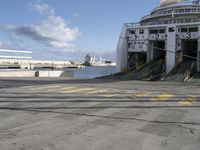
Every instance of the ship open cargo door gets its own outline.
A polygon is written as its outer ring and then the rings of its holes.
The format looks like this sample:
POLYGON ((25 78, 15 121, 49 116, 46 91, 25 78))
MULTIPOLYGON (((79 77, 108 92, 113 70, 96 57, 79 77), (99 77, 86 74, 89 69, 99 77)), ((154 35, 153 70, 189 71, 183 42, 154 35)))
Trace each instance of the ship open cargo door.
POLYGON ((197 59, 197 53, 198 45, 198 41, 196 40, 183 40, 182 43, 182 47, 183 59, 186 58, 192 57, 190 58, 193 59, 191 58, 197 59))
POLYGON ((165 69, 164 65, 165 67, 165 59, 160 58, 158 59, 153 60, 148 63, 145 64, 136 70, 131 72, 123 77, 122 79, 129 80, 158 80, 162 77, 162 73, 163 73, 165 69))
POLYGON ((153 41, 152 40, 151 45, 150 53, 146 54, 151 57, 151 61, 147 63, 146 63, 130 73, 124 76, 123 79, 132 80, 160 80, 165 72, 166 68, 166 56, 165 45, 165 41, 153 41))
POLYGON ((130 52, 128 58, 128 69, 132 71, 134 71, 138 68, 145 64, 147 59, 147 55, 146 52, 130 52))
POLYGON ((168 81, 179 81, 183 82, 189 80, 197 71, 197 54, 198 44, 197 40, 183 40, 182 43, 182 61, 174 67, 170 73, 166 75, 165 79, 168 81))
POLYGON ((165 45, 165 41, 152 41, 151 54, 151 60, 152 60, 156 59, 161 58, 165 59, 166 55, 165 45))

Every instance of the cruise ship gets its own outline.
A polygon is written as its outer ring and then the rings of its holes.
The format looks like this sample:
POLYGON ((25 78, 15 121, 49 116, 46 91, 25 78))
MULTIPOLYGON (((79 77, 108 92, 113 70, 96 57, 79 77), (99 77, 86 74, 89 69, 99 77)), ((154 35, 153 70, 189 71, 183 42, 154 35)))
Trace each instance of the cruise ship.
POLYGON ((184 67, 184 61, 195 62, 195 65, 189 66, 189 68, 195 67, 195 72, 200 72, 200 0, 160 0, 160 5, 152 10, 149 14, 141 18, 141 20, 137 23, 124 23, 122 31, 119 40, 117 48, 117 71, 121 72, 128 69, 133 71, 144 65, 152 62, 158 60, 162 60, 164 65, 160 68, 163 69, 165 74, 168 74, 173 71, 174 67, 184 67))

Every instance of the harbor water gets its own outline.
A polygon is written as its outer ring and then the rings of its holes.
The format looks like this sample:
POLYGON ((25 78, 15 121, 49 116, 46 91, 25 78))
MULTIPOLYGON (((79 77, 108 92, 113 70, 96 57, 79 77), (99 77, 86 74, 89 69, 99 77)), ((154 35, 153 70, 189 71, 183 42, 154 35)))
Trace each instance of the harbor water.
POLYGON ((103 76, 110 75, 116 73, 116 67, 114 66, 88 66, 90 67, 80 68, 69 68, 62 70, 64 69, 53 69, 53 70, 50 68, 40 68, 28 70, 26 69, 0 69, 0 77, 36 77, 36 72, 38 72, 37 75, 38 73, 37 77, 71 77, 83 79, 90 79, 103 76))
POLYGON ((85 66, 87 67, 80 69, 82 68, 78 69, 66 69, 69 71, 73 71, 73 77, 78 78, 89 79, 103 76, 112 74, 116 73, 116 67, 114 66, 85 66))

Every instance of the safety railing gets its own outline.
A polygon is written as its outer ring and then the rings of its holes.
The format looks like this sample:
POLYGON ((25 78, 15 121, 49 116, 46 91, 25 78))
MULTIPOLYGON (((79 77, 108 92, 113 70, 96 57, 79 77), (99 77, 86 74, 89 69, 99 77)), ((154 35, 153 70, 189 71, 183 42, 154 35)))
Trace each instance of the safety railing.
MULTIPOLYGON (((153 49, 154 49, 167 52, 174 53, 175 55, 176 52, 169 50, 157 47, 153 47, 153 49)), ((183 57, 189 58, 195 60, 197 60, 197 57, 193 57, 189 55, 182 54, 183 57)))

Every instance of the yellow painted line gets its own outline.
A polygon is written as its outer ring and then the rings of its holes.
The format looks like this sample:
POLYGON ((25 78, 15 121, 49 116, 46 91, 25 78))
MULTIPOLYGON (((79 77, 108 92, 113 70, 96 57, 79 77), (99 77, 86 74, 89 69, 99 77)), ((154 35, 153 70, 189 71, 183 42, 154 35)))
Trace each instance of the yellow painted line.
POLYGON ((196 103, 197 98, 195 97, 190 97, 188 98, 181 100, 183 101, 178 102, 178 104, 185 105, 191 105, 195 103, 196 103))
POLYGON ((144 93, 140 93, 133 95, 137 97, 142 97, 149 96, 151 94, 148 92, 142 92, 144 93))
POLYGON ((101 94, 97 96, 108 97, 116 97, 121 95, 119 94, 101 94))
POLYGON ((65 87, 60 89, 61 91, 66 90, 76 89, 74 88, 76 87, 65 87))
POLYGON ((64 90, 70 90, 75 88, 73 87, 64 87, 66 88, 60 87, 61 88, 58 87, 56 88, 52 88, 45 91, 50 92, 56 91, 59 92, 63 93, 61 92, 64 90))
POLYGON ((77 90, 77 88, 69 90, 62 91, 62 93, 77 93, 86 91, 90 91, 94 88, 81 88, 79 86, 77 90))
POLYGON ((48 92, 57 91, 57 92, 61 91, 61 88, 52 88, 48 89, 43 89, 48 92))
POLYGON ((30 88, 32 90, 43 90, 47 89, 58 88, 62 86, 48 86, 50 85, 46 86, 41 86, 43 85, 39 86, 36 87, 30 88))
POLYGON ((192 105, 193 103, 194 102, 186 101, 180 101, 182 102, 178 102, 178 104, 185 105, 192 105))
POLYGON ((168 100, 173 97, 175 96, 172 94, 162 94, 154 98, 149 99, 152 100, 158 100, 163 101, 168 100))
POLYGON ((101 90, 94 90, 90 92, 87 92, 87 94, 95 94, 107 92, 108 90, 103 89, 101 90))

